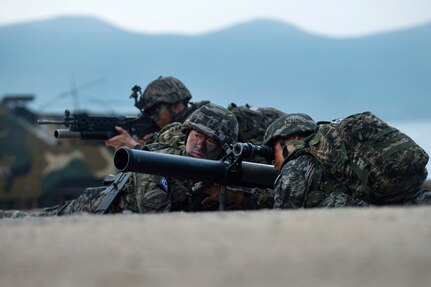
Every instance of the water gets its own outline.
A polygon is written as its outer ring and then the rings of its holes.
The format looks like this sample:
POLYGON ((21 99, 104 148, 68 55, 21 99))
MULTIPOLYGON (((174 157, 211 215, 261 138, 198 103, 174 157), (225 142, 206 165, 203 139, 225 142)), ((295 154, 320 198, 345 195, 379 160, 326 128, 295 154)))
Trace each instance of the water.
MULTIPOLYGON (((431 156, 431 120, 422 120, 420 121, 411 121, 405 122, 407 121, 388 122, 388 124, 396 128, 409 136, 418 144, 431 156)), ((429 172, 428 179, 431 179, 431 163, 428 163, 427 168, 429 172)))

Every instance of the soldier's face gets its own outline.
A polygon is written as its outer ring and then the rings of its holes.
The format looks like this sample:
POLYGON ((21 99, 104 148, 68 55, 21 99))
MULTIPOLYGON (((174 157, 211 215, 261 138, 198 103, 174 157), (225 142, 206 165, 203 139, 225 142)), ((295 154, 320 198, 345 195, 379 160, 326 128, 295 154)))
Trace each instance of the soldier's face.
POLYGON ((160 104, 151 109, 151 115, 150 115, 153 120, 160 129, 167 125, 167 124, 171 123, 172 120, 171 115, 168 109, 166 104, 160 104))
POLYGON ((174 121, 174 117, 186 109, 185 105, 181 102, 177 102, 173 104, 159 104, 150 109, 148 112, 149 115, 159 128, 161 129, 168 124, 174 121))
POLYGON ((187 156, 198 158, 211 159, 217 159, 221 153, 221 149, 217 143, 217 142, 201 133, 195 130, 191 130, 187 138, 186 147, 186 152, 187 156))

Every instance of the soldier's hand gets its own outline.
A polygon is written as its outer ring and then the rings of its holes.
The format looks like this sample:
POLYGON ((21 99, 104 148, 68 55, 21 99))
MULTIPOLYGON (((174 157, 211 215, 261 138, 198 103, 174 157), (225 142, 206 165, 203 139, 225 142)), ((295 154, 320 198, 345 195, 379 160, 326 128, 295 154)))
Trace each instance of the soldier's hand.
POLYGON ((244 192, 240 191, 231 191, 227 190, 227 203, 234 203, 238 205, 241 205, 244 197, 244 192))
POLYGON ((148 134, 144 135, 140 140, 139 138, 139 142, 140 146, 144 146, 147 141, 153 136, 153 133, 148 134))
POLYGON ((221 186, 216 184, 214 184, 202 189, 202 193, 203 192, 209 195, 201 201, 201 204, 206 205, 204 204, 208 204, 212 202, 219 202, 219 198, 221 190, 221 186))
POLYGON ((133 139, 131 135, 124 129, 120 127, 116 126, 115 128, 119 134, 105 141, 105 145, 109 147, 113 147, 117 149, 121 147, 126 146, 131 148, 135 147, 138 143, 137 141, 133 139))
MULTIPOLYGON (((209 196, 203 199, 201 203, 202 204, 207 204, 213 202, 219 202, 220 195, 221 191, 221 186, 217 184, 214 184, 209 186, 204 189, 202 189, 202 193, 203 192, 210 195, 209 196)), ((230 204, 232 203, 241 204, 242 201, 244 196, 244 192, 243 191, 228 187, 226 190, 227 194, 226 199, 226 203, 230 204)))

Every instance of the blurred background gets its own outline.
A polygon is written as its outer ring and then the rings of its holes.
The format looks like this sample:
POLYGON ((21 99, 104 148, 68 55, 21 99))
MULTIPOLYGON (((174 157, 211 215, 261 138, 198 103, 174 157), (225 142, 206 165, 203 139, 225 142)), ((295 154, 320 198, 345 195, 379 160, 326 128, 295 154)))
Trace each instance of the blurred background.
POLYGON ((177 77, 190 89, 194 101, 208 100, 226 107, 230 102, 277 108, 285 112, 301 112, 309 114, 317 120, 330 120, 369 110, 409 135, 431 153, 431 116, 428 110, 431 100, 431 2, 426 0, 353 0, 291 1, 287 0, 219 1, 157 1, 33 0, 0 0, 0 208, 38 208, 76 197, 86 186, 100 186, 104 176, 115 171, 111 162, 113 150, 106 148, 102 141, 56 140, 52 133, 57 126, 39 126, 36 119, 62 119, 65 110, 103 115, 137 115, 138 111, 129 97, 133 86, 137 84, 143 87, 160 75, 177 77))

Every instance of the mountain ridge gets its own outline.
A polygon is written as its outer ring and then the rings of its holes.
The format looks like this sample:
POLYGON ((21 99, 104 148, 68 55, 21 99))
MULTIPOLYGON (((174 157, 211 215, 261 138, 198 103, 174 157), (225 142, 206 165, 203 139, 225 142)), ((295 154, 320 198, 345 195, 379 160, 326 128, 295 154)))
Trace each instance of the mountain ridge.
MULTIPOLYGON (((427 107, 429 103, 431 66, 430 47, 431 23, 417 27, 362 37, 346 38, 327 37, 306 32, 295 26, 274 20, 263 19, 247 22, 201 35, 145 34, 127 31, 96 18, 67 16, 33 23, 0 26, 0 94, 23 92, 33 92, 37 94, 39 104, 73 88, 72 78, 80 84, 98 78, 105 78, 105 83, 90 90, 92 96, 101 99, 115 99, 123 102, 117 106, 120 112, 133 111, 132 103, 126 99, 134 83, 143 86, 160 75, 172 75, 178 77, 190 88, 194 101, 206 99, 225 105, 232 101, 242 105, 246 103, 276 107, 287 112, 306 112, 320 119, 343 116, 356 112, 371 110, 387 119, 418 118, 428 118, 427 107)), ((57 110, 71 104, 64 101, 55 106, 57 110)), ((86 98, 83 90, 81 98, 86 98)), ((94 109, 104 109, 95 105, 94 109)))

